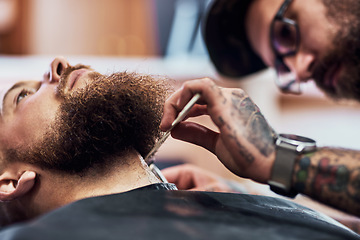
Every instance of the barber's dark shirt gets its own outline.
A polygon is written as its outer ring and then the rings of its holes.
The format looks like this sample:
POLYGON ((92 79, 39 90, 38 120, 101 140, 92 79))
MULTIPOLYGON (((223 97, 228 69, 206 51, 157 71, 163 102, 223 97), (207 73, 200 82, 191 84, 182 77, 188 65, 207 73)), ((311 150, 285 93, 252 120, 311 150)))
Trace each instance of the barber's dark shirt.
POLYGON ((175 185, 169 184, 154 184, 123 193, 90 198, 75 202, 44 215, 30 222, 12 226, 0 232, 0 240, 18 239, 55 240, 74 240, 147 239, 166 239, 170 240, 201 239, 207 240, 216 239, 264 239, 268 240, 293 239, 347 239, 360 239, 360 236, 329 218, 314 211, 285 200, 271 197, 240 194, 182 191, 173 191, 175 185))

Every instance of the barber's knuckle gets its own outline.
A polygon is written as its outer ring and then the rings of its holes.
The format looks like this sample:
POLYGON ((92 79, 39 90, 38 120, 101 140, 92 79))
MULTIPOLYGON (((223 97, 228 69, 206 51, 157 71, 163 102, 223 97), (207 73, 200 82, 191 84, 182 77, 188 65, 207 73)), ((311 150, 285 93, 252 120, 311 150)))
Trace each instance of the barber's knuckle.
POLYGON ((243 89, 237 88, 235 89, 230 90, 235 94, 239 96, 247 96, 247 94, 243 89))
POLYGON ((207 77, 202 79, 201 79, 203 84, 207 85, 208 86, 216 85, 215 84, 215 83, 213 79, 207 77))
POLYGON ((207 78, 202 78, 189 81, 183 83, 182 89, 188 91, 192 92, 197 91, 207 91, 213 89, 217 87, 214 80, 210 78, 206 77, 207 78))
POLYGON ((182 87, 182 88, 186 90, 191 89, 192 85, 193 85, 193 81, 188 81, 184 83, 182 87))
POLYGON ((213 90, 217 91, 222 89, 217 85, 216 84, 214 80, 209 78, 204 78, 202 84, 203 84, 203 88, 210 92, 211 91, 215 91, 213 90))

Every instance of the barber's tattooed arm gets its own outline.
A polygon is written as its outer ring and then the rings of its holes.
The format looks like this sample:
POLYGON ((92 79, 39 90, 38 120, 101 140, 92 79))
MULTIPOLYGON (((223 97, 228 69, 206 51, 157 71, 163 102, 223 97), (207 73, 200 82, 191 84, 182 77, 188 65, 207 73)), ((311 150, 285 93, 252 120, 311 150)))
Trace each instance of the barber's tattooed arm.
MULTIPOLYGON (((243 137, 244 137, 257 148, 260 153, 265 156, 269 156, 274 150, 274 138, 276 134, 266 121, 260 110, 253 102, 250 97, 243 92, 238 90, 233 90, 231 94, 231 116, 235 118, 233 120, 238 122, 238 124, 245 126, 245 130, 243 133, 243 137)), ((248 159, 250 162, 254 159, 248 159)), ((228 127, 231 129, 231 126, 228 127)))
POLYGON ((208 79, 201 79, 187 82, 166 101, 164 108, 164 115, 161 126, 163 131, 167 130, 177 115, 194 94, 201 93, 201 98, 189 113, 189 117, 204 115, 209 115, 214 123, 218 127, 218 131, 214 131, 198 124, 187 121, 180 124, 172 131, 172 137, 196 144, 205 148, 214 153, 226 167, 238 176, 250 178, 261 183, 266 183, 270 176, 271 169, 275 156, 274 136, 276 135, 272 128, 270 127, 259 109, 245 92, 241 89, 223 88, 219 87, 212 81, 208 79))
POLYGON ((295 166, 293 177, 293 185, 295 189, 319 201, 358 216, 360 216, 360 152, 346 149, 320 148, 316 152, 309 155, 305 155, 298 159, 295 166))
MULTIPOLYGON (((259 109, 245 92, 239 89, 223 89, 222 92, 230 91, 227 95, 223 96, 222 106, 219 107, 228 110, 220 112, 217 117, 219 123, 220 135, 224 143, 227 143, 228 149, 231 153, 238 163, 238 167, 242 170, 248 168, 250 169, 259 164, 264 159, 271 157, 274 152, 274 138, 276 135, 273 129, 269 125, 259 109)), ((242 176, 248 177, 246 174, 242 176)))
MULTIPOLYGON (((163 131, 167 130, 177 115, 194 94, 200 93, 202 97, 189 113, 188 118, 203 115, 209 115, 217 127, 217 132, 200 125, 186 121, 181 123, 172 132, 173 137, 202 146, 215 154, 226 167, 238 176, 246 177, 261 183, 266 183, 270 179, 271 171, 275 158, 275 147, 274 140, 276 134, 266 121, 259 109, 245 92, 240 89, 221 88, 209 79, 201 79, 187 82, 166 101, 164 108, 164 115, 161 125, 163 131)), ((360 152, 337 149, 320 148, 315 154, 303 156, 296 161, 293 179, 294 187, 300 192, 305 194, 326 204, 331 205, 360 216, 360 152)))

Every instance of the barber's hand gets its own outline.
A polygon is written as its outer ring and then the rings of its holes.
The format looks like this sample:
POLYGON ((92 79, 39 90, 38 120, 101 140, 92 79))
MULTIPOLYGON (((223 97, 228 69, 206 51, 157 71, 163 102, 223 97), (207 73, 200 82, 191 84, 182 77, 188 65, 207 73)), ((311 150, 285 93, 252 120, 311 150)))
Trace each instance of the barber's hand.
POLYGON ((162 172, 166 179, 170 182, 175 184, 179 190, 207 191, 222 192, 226 192, 247 193, 247 189, 239 184, 239 183, 228 180, 226 180, 211 172, 190 164, 183 164, 163 169, 162 172))
POLYGON ((219 130, 219 132, 215 132, 201 125, 191 122, 182 122, 172 130, 172 137, 199 145, 207 149, 216 155, 221 162, 230 170, 237 175, 243 177, 250 178, 261 183, 266 183, 270 176, 272 166, 275 158, 274 131, 268 124, 258 108, 244 91, 239 89, 222 88, 218 86, 210 79, 200 79, 187 82, 167 100, 164 106, 164 113, 160 127, 164 131, 170 128, 172 122, 194 94, 200 93, 201 97, 197 103, 189 113, 187 117, 193 117, 208 114, 219 130))

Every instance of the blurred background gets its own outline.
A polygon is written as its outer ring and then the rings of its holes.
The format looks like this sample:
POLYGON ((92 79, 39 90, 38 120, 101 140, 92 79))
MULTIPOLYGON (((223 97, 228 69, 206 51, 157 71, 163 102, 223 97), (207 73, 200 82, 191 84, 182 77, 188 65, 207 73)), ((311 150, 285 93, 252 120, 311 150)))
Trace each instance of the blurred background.
MULTIPOLYGON (((316 139, 319 146, 334 146, 359 149, 358 137, 360 133, 358 122, 360 118, 359 104, 351 102, 333 102, 326 98, 311 83, 304 87, 305 94, 298 96, 283 95, 276 88, 274 82, 275 74, 273 70, 269 69, 242 79, 228 79, 217 74, 208 57, 201 36, 201 19, 210 0, 4 0, 0 0, 0 87, 17 80, 36 79, 41 78, 55 55, 67 56, 72 64, 80 63, 88 64, 103 73, 125 70, 165 75, 176 80, 176 87, 186 80, 203 77, 211 77, 221 85, 227 87, 243 87, 258 105, 271 125, 279 132, 299 134, 316 139)), ((169 139, 158 152, 158 161, 190 162, 229 178, 239 181, 245 181, 229 173, 211 153, 192 145, 169 139)), ((202 117, 195 120, 214 128, 208 118, 202 117)))
POLYGON ((42 0, 0 0, 0 51, 4 54, 44 54, 120 56, 161 56, 177 54, 185 52, 193 52, 197 54, 204 54, 203 48, 198 29, 206 5, 209 0, 130 0, 42 0))

